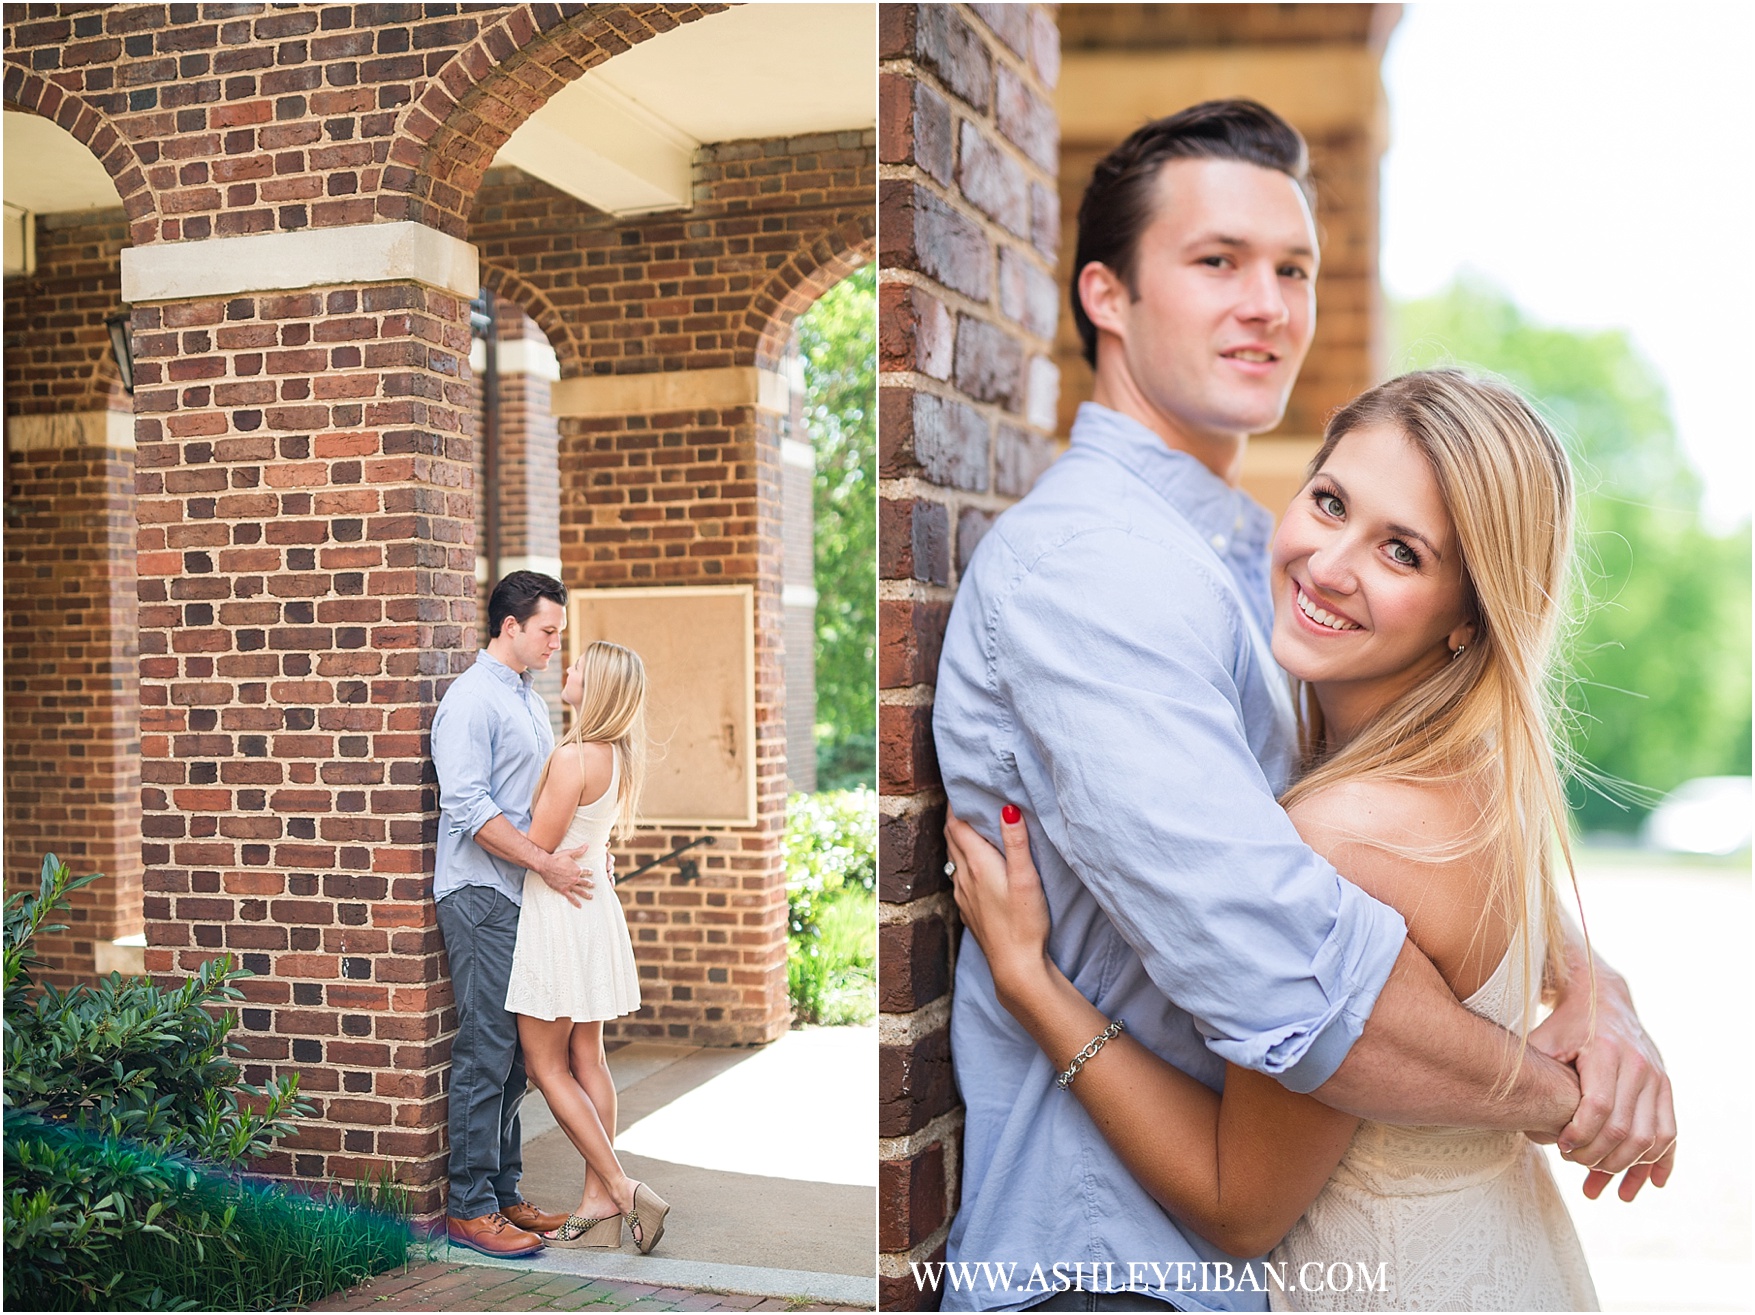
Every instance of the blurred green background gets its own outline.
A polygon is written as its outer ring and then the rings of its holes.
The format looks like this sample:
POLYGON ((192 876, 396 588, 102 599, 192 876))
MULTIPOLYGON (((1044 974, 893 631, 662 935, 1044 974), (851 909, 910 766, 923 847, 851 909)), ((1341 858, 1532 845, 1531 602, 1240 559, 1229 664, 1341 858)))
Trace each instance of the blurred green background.
POLYGON ((1660 796, 1691 777, 1749 774, 1751 762, 1751 541, 1749 525, 1715 532, 1701 517, 1701 481, 1682 453, 1662 379, 1622 331, 1581 332, 1537 324, 1496 287, 1480 279, 1460 278, 1438 295, 1391 306, 1391 373, 1446 364, 1484 368, 1507 379, 1535 399, 1567 444, 1579 476, 1581 596, 1575 600, 1576 627, 1567 651, 1570 736, 1581 767, 1570 788, 1579 828, 1588 833, 1633 833, 1660 796))
POLYGON ((817 743, 818 790, 850 789, 862 784, 875 788, 876 670, 876 266, 867 265, 838 283, 799 319, 797 329, 806 382, 806 421, 815 453, 815 535, 817 743))

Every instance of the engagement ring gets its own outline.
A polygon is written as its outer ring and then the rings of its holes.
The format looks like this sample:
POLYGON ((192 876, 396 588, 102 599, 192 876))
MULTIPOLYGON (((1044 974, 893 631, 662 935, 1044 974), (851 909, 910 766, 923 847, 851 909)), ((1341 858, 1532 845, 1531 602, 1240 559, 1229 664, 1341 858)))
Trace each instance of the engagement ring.
POLYGON ((944 875, 954 878, 957 868, 955 862, 947 860, 943 868, 944 875))

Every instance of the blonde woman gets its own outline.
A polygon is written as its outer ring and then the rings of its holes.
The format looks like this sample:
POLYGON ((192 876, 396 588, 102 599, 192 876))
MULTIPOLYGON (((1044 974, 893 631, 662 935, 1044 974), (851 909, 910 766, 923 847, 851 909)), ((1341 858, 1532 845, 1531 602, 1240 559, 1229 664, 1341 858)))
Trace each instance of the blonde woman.
MULTIPOLYGON (((662 1237, 669 1206, 646 1186, 627 1177, 615 1155, 616 1093, 603 1048, 602 1022, 637 1011, 640 997, 635 960, 621 905, 611 889, 578 903, 552 891, 537 873, 526 873, 506 1009, 518 1015, 519 1038, 529 1079, 542 1092, 557 1121, 587 1162, 586 1180, 579 1208, 559 1229, 541 1234, 551 1246, 619 1246, 624 1217, 640 1252, 650 1252, 662 1237)), ((634 825, 645 764, 645 672, 636 652, 601 640, 590 644, 567 671, 561 698, 573 711, 572 725, 556 747, 538 781, 529 838, 544 849, 583 850, 590 870, 607 871, 607 842, 612 834, 625 835, 634 825)))
MULTIPOLYGON (((1565 453, 1548 427, 1512 389, 1446 369, 1406 375, 1365 393, 1333 417, 1305 488, 1281 522, 1272 546, 1273 656, 1297 684, 1304 769, 1282 800, 1304 840, 1367 891, 1404 914, 1410 935, 1466 1007, 1507 1029, 1506 1077, 1513 1075, 1545 982, 1562 979, 1556 840, 1564 853, 1567 821, 1556 751, 1551 665, 1566 590, 1573 520, 1572 478, 1565 453)), ((1394 1126, 1348 1116, 1250 1069, 1228 1064, 1220 1093, 1112 1029, 1047 955, 1049 915, 1018 808, 1003 812, 1004 857, 959 819, 948 824, 958 906, 992 969, 998 997, 1058 1069, 1076 1071, 1068 1087, 1142 1186, 1181 1223, 1230 1256, 1270 1256, 1269 1303, 1276 1309, 1595 1310, 1596 1296, 1574 1231, 1541 1152, 1519 1132, 1394 1126), (1335 1290, 1307 1280, 1338 1260, 1384 1266, 1374 1290, 1335 1290)))

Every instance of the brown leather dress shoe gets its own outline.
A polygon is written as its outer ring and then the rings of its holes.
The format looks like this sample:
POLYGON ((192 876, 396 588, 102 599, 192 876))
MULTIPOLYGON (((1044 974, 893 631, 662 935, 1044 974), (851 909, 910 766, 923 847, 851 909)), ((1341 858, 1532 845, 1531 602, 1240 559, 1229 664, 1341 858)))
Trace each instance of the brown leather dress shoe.
POLYGON ((569 1216, 544 1211, 527 1201, 520 1201, 511 1206, 503 1208, 501 1213, 516 1227, 532 1233, 548 1232, 563 1228, 569 1216))
POLYGON ((531 1255, 543 1249, 543 1240, 536 1235, 512 1224, 504 1215, 498 1211, 472 1219, 446 1218, 447 1236, 453 1244, 471 1248, 489 1256, 509 1258, 531 1255))

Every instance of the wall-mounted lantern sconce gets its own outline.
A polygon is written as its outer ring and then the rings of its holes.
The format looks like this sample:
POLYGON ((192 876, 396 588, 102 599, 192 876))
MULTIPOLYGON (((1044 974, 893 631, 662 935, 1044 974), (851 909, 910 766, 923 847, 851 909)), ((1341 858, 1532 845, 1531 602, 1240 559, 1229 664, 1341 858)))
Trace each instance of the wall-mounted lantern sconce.
POLYGON ((127 311, 106 318, 105 323, 109 333, 116 361, 125 391, 131 396, 134 391, 134 360, 130 328, 131 316, 127 311))

